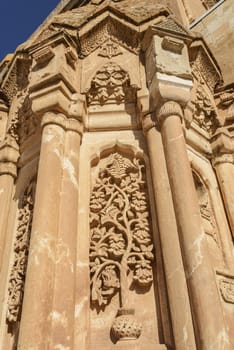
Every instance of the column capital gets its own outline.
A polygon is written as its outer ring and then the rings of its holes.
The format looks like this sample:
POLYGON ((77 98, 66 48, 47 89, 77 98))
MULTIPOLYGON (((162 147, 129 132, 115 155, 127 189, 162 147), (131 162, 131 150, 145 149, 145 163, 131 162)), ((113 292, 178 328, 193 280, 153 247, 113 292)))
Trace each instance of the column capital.
POLYGON ((57 125, 67 131, 73 131, 79 133, 81 136, 83 132, 83 124, 79 120, 72 118, 67 118, 64 114, 60 113, 52 112, 47 112, 42 116, 41 126, 44 127, 47 125, 57 125))
POLYGON ((160 124, 168 117, 173 116, 179 116, 181 119, 182 121, 183 116, 183 112, 181 107, 179 103, 175 101, 166 101, 160 108, 157 115, 158 120, 160 124))

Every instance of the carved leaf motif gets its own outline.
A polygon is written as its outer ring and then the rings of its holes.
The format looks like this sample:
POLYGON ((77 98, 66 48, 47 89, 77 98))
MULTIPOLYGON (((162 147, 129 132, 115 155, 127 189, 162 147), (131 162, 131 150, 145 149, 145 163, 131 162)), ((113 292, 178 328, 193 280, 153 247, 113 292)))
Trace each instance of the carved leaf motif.
POLYGON ((15 322, 19 320, 20 316, 24 290, 24 285, 28 256, 28 252, 30 240, 31 228, 33 213, 33 209, 35 186, 36 185, 35 180, 30 183, 25 192, 21 203, 18 215, 18 223, 15 242, 14 247, 14 260, 12 268, 10 275, 8 291, 8 301, 7 322, 15 322))
POLYGON ((154 257, 152 240, 150 232, 150 217, 148 208, 144 166, 139 159, 135 159, 131 160, 118 153, 112 153, 106 160, 105 167, 99 171, 99 175, 94 186, 90 201, 90 224, 91 230, 90 253, 91 295, 92 301, 100 306, 107 305, 115 293, 126 288, 126 284, 127 275, 130 269, 133 271, 133 280, 139 287, 149 286, 153 279, 151 261, 154 257), (94 203, 101 201, 101 205, 98 207, 94 203))

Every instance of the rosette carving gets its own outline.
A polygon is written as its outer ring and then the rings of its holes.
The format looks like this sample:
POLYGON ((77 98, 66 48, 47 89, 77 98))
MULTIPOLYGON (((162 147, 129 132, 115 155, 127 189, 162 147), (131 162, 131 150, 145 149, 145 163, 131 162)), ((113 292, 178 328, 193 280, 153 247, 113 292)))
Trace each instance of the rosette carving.
POLYGON ((116 293, 120 292, 120 306, 124 307, 127 302, 127 297, 129 286, 129 275, 132 280, 132 285, 138 288, 142 288, 149 287, 153 279, 152 269, 153 251, 153 246, 150 229, 150 217, 147 199, 147 194, 145 174, 145 167, 143 163, 140 159, 135 158, 131 160, 118 153, 112 153, 107 157, 104 168, 100 169, 99 174, 93 189, 90 201, 90 225, 91 231, 90 254, 91 300, 93 304, 99 307, 103 307, 110 302, 112 298, 116 293))

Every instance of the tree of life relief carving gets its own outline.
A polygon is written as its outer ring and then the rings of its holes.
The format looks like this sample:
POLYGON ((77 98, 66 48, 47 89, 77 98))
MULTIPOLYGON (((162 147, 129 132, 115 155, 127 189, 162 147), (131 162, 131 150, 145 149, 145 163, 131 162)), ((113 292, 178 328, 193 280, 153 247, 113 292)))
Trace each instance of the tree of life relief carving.
MULTIPOLYGON (((129 281, 128 276, 132 276, 132 285, 138 288, 144 288, 149 287, 153 279, 152 267, 153 253, 153 246, 150 229, 150 216, 147 201, 147 195, 145 173, 145 167, 143 163, 140 159, 135 158, 131 160, 118 153, 112 153, 106 160, 104 168, 100 169, 99 174, 93 189, 90 202, 90 225, 91 231, 90 254, 91 294, 91 302, 98 307, 105 307, 111 300, 114 295, 119 292, 120 300, 120 307, 122 311, 128 306, 129 281)), ((131 312, 124 312, 116 316, 121 316, 119 320, 121 324, 116 324, 113 330, 117 339, 129 337, 137 338, 140 334, 141 330, 141 326, 134 320, 130 320, 130 316, 131 312)))

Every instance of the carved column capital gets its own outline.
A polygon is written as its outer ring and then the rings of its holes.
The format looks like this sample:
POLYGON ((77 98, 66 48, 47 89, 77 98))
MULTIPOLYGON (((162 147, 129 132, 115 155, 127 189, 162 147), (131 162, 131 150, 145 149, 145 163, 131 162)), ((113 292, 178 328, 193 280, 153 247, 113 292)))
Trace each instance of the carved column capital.
POLYGON ((67 118, 64 114, 60 113, 51 112, 47 112, 42 116, 41 126, 44 127, 47 125, 57 125, 67 131, 73 131, 78 133, 81 134, 83 133, 83 125, 79 120, 72 118, 67 118))
POLYGON ((161 124, 167 117, 174 116, 178 115, 181 119, 182 121, 183 116, 183 112, 181 107, 180 104, 174 101, 167 101, 161 106, 158 112, 157 117, 160 123, 161 124))

